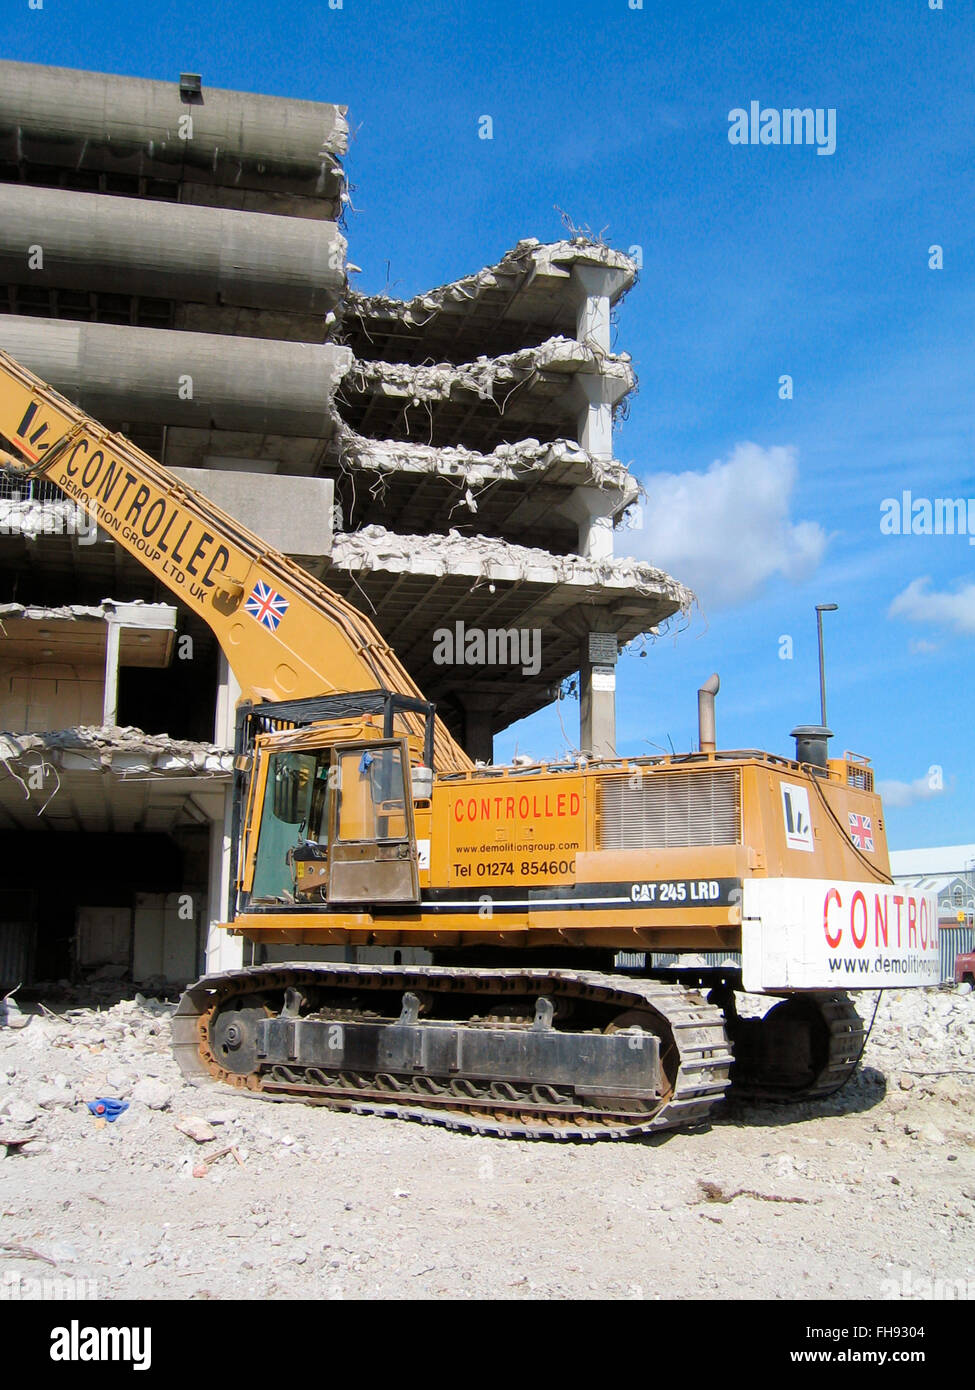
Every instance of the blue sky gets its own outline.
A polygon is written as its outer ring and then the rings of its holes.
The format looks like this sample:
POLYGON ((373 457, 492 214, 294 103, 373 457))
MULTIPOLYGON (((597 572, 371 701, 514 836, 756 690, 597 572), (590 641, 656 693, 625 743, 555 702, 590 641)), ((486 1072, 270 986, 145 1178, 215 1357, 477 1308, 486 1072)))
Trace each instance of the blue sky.
MULTIPOLYGON (((659 562, 698 589, 701 606, 686 630, 620 662, 619 752, 694 742, 697 684, 719 670, 719 742, 789 752, 791 726, 819 719, 814 603, 840 603, 826 619, 830 719, 836 746, 869 754, 889 791, 886 823, 893 848, 973 841, 972 661, 975 656, 975 550, 964 536, 881 535, 879 506, 885 497, 975 497, 975 288, 972 217, 975 21, 963 0, 891 0, 890 4, 694 3, 516 0, 353 0, 282 4, 61 0, 8 0, 0 24, 2 56, 169 80, 199 70, 206 84, 345 103, 355 136, 346 166, 355 191, 347 233, 361 288, 409 295, 494 262, 523 235, 554 241, 563 231, 556 206, 621 248, 641 247, 642 278, 621 307, 617 348, 631 353, 640 383, 616 446, 650 494, 641 529, 619 535, 616 550, 659 562), (729 111, 755 101, 768 108, 836 108, 836 150, 728 143, 729 111), (494 140, 477 139, 478 117, 492 115, 494 140), (929 269, 928 246, 943 246, 944 269, 929 269), (794 377, 794 399, 778 398, 783 373, 794 377), (793 637, 793 660, 779 659, 784 634, 793 637)), ((563 747, 558 718, 549 711, 501 735, 495 752, 553 753, 563 747)), ((569 734, 579 726, 576 704, 562 709, 569 734)))

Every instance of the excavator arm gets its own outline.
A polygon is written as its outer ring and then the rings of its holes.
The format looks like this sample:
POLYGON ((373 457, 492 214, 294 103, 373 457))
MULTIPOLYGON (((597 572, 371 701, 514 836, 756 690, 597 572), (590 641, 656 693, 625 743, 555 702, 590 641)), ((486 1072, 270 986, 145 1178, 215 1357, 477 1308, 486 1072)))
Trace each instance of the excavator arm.
MULTIPOLYGON (((51 481, 95 518, 100 529, 130 553, 211 627, 246 698, 255 703, 379 689, 421 699, 418 687, 368 618, 286 556, 273 549, 210 500, 177 478, 120 434, 110 432, 0 350, 0 433, 24 461, 27 472, 51 481)), ((433 743, 438 770, 469 770, 474 764, 438 718, 433 743)), ((404 721, 422 727, 422 717, 408 714, 404 721)))

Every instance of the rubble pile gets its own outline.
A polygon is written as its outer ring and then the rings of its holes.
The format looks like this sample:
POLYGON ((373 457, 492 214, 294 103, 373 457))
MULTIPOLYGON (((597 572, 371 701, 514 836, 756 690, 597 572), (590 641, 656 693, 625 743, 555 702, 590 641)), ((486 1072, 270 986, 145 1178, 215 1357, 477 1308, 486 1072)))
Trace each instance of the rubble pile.
MULTIPOLYGON (((70 1167, 85 1162, 98 1134, 88 1103, 103 1099, 126 1102, 128 1107, 111 1125, 111 1145, 125 1149, 126 1162, 190 1170, 198 1160, 196 1148, 219 1140, 218 1149, 232 1144, 236 1163, 279 1149, 287 1141, 288 1120, 279 1107, 270 1107, 224 1088, 186 1085, 172 1054, 169 1021, 177 1004, 137 994, 105 1007, 20 1008, 12 998, 0 1003, 0 1151, 26 1156, 46 1152, 59 1153, 70 1167)), ((876 1086, 878 1071, 892 1090, 903 1076, 916 1076, 922 1089, 925 1078, 957 1073, 961 1077, 975 1076, 975 995, 966 984, 953 989, 884 991, 855 1087, 876 1086)), ((876 995, 861 996, 859 1009, 869 1025, 876 995)), ((105 980, 106 991, 125 989, 123 981, 105 980)))
MULTIPOLYGON (((969 985, 963 984, 952 988, 924 990, 894 990, 881 992, 876 1019, 863 1060, 886 1074, 902 1071, 930 1074, 940 1071, 970 1072, 975 1077, 975 997, 969 985)), ((874 1005, 871 998, 869 1010, 861 1000, 858 1008, 866 1023, 870 1023, 874 1005)))
POLYGON ((6 1026, 0 1016, 0 1152, 22 1156, 49 1154, 70 1172, 91 1164, 96 1149, 103 1158, 113 1150, 129 1167, 189 1169, 196 1160, 195 1147, 217 1137, 217 1126, 233 1128, 237 1162, 246 1161, 237 1144, 252 1143, 257 1136, 246 1132, 237 1110, 267 1127, 266 1107, 241 1106, 231 1092, 185 1085, 172 1053, 169 1020, 177 1004, 137 994, 106 1008, 71 1008, 30 1013, 5 1000, 6 1026), (123 1102, 125 1107, 116 1119, 103 1119, 90 1108, 100 1102, 123 1102))
MULTIPOLYGON (((620 1275, 640 1288, 697 1297, 709 1292, 739 1298, 743 1287, 769 1297, 807 1297, 811 1288, 889 1297, 884 1283, 936 1266, 950 1279, 971 1279, 971 1223, 975 1214, 975 1150, 973 1146, 975 997, 964 989, 890 993, 881 1002, 863 1063, 855 1079, 833 1098, 809 1106, 729 1107, 708 1130, 649 1144, 548 1145, 472 1138, 427 1125, 407 1125, 299 1104, 271 1104, 230 1088, 185 1085, 172 1053, 169 1022, 176 1004, 138 995, 104 1006, 77 1007, 52 997, 42 1005, 0 1000, 0 1275, 9 1297, 39 1298, 43 1279, 56 1280, 58 1298, 308 1297, 520 1296, 547 1289, 576 1296, 618 1290, 620 1275), (844 1231, 842 1271, 836 1270, 836 1230, 844 1231), (701 1196, 701 1177, 727 1204, 701 1196), (716 1217, 728 1237, 716 1240, 716 1217)), ((869 1023, 875 996, 862 995, 858 1004, 869 1023)))

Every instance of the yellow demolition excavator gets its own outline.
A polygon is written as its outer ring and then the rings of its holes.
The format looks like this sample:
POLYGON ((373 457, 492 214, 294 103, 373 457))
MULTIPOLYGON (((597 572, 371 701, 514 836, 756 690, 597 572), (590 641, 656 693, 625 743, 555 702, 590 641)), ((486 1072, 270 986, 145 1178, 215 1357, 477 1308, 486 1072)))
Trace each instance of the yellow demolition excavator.
POLYGON ((234 889, 226 929, 258 944, 426 949, 432 964, 272 963, 205 975, 185 991, 173 1022, 174 1043, 183 1071, 257 1093, 517 1137, 616 1138, 701 1123, 730 1088, 772 1099, 816 1098, 838 1087, 857 1064, 864 1028, 845 991, 938 982, 937 902, 891 883, 882 809, 866 758, 827 756, 828 729, 796 729, 796 757, 715 749, 713 677, 699 692, 700 750, 688 754, 505 767, 474 766, 368 619, 118 434, 112 434, 0 352, 0 430, 11 460, 55 484, 211 627, 241 687, 235 754, 234 889), (741 1017, 734 1001, 742 989, 779 998, 762 1016, 741 1017), (717 953, 724 965, 702 969, 701 953, 717 953), (661 953, 677 962, 665 970, 648 968, 661 953))

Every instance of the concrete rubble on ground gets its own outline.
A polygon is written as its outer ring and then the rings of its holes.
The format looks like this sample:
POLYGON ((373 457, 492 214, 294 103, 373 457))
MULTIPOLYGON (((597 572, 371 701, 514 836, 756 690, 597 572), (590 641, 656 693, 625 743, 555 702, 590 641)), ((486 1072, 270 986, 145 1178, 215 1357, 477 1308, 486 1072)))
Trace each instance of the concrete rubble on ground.
MULTIPOLYGON (((243 1091, 185 1084, 171 1051, 169 1022, 176 1004, 136 995, 105 1008, 21 1005, 29 1026, 0 1032, 0 1259, 5 1280, 36 1277, 38 1258, 54 1261, 58 1279, 91 1280, 89 1297, 444 1297, 627 1296, 898 1297, 903 1273, 975 1281, 971 1240, 975 1218, 975 997, 969 990, 894 991, 883 997, 860 1072, 848 1088, 816 1106, 732 1106, 706 1131, 647 1144, 545 1145, 459 1136, 443 1129, 262 1101, 243 1091), (128 1108, 111 1124, 90 1114, 85 1103, 98 1097, 128 1101, 128 1108)), ((874 995, 858 1000, 869 1023, 874 995)))
MULTIPOLYGON (((235 1124, 242 1113, 239 1098, 230 1090, 186 1085, 170 1051, 169 1021, 177 1004, 131 992, 130 984, 107 981, 109 992, 128 994, 107 1006, 46 1008, 39 1012, 9 996, 0 1009, 0 1146, 12 1111, 23 1121, 28 1111, 38 1123, 37 1138, 57 1139, 40 1114, 107 1094, 133 1103, 127 1124, 143 1131, 156 1111, 180 1115, 180 1125, 195 1141, 211 1124, 235 1124)), ((951 989, 884 991, 860 1070, 850 1085, 875 1085, 870 1072, 884 1075, 896 1109, 904 1093, 933 1087, 940 1076, 968 1077, 975 1096, 975 994, 965 985, 951 989)), ((171 1156, 182 1152, 174 1141, 164 1143, 169 1127, 153 1131, 161 1147, 153 1151, 171 1156)), ((875 995, 859 998, 858 1008, 869 1026, 875 995)), ((246 1112, 261 1123, 283 1112, 259 1109, 246 1112)), ((75 1127, 73 1138, 85 1137, 75 1127)))
POLYGON ((969 1069, 975 1075, 975 996, 968 985, 958 985, 954 989, 882 991, 870 1046, 874 1064, 886 1072, 915 1069, 921 1075, 937 1069, 969 1069))

